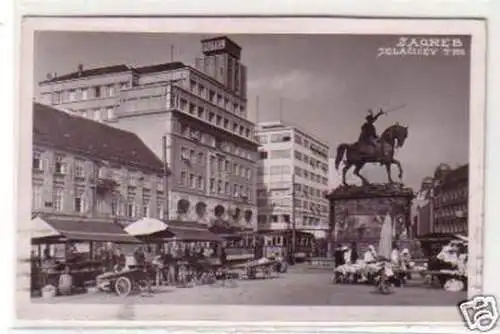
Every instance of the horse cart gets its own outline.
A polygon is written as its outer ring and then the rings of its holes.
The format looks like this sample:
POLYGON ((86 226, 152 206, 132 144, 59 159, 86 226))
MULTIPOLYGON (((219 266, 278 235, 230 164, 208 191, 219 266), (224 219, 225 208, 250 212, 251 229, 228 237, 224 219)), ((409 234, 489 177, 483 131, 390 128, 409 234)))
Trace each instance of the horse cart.
POLYGON ((97 287, 100 291, 113 292, 120 296, 127 296, 133 292, 139 292, 147 286, 147 279, 148 281, 147 273, 139 269, 125 269, 125 270, 113 272, 107 272, 100 275, 96 278, 97 287))
POLYGON ((272 260, 264 258, 261 259, 247 262, 239 265, 231 266, 231 270, 244 270, 246 275, 247 279, 256 279, 258 275, 264 278, 268 278, 272 276, 273 272, 278 273, 281 262, 276 260, 272 260))

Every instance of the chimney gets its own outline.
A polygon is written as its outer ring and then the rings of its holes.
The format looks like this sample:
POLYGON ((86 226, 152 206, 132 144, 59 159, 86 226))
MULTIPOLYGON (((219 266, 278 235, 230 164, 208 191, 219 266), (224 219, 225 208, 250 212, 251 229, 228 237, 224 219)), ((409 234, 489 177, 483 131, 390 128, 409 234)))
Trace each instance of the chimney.
POLYGON ((78 67, 78 74, 80 77, 83 73, 83 64, 79 64, 78 67))

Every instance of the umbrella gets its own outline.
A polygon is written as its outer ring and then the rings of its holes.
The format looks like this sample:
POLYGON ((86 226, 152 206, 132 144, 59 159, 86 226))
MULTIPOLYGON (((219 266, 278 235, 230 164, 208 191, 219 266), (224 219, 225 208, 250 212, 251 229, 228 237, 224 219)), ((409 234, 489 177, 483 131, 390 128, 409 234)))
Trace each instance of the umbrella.
POLYGON ((387 213, 385 217, 384 222, 382 226, 380 237, 378 254, 386 258, 390 258, 391 253, 392 249, 392 223, 390 215, 387 213))
POLYGON ((129 234, 133 236, 148 235, 153 234, 157 232, 163 231, 167 229, 167 224, 162 221, 153 218, 145 217, 131 224, 124 229, 129 234))

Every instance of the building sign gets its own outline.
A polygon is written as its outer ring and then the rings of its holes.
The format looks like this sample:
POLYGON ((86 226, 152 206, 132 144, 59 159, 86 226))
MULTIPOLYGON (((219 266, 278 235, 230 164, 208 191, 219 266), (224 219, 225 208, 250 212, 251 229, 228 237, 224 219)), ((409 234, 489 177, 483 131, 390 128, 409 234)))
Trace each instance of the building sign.
POLYGON ((202 51, 205 52, 209 52, 220 51, 226 48, 226 40, 224 39, 218 39, 216 40, 212 40, 204 41, 202 45, 202 51))
MULTIPOLYGON (((221 38, 208 39, 202 41, 202 52, 206 55, 211 55, 227 53, 237 59, 240 59, 241 53, 241 48, 235 43, 226 37, 219 37, 221 38)), ((227 63, 223 66, 227 67, 227 63)))

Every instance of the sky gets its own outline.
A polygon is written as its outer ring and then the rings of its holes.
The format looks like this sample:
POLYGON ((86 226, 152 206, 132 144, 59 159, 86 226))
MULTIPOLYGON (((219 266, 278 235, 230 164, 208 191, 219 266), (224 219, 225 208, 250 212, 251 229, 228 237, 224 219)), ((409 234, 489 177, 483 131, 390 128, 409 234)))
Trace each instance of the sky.
MULTIPOLYGON (((381 117, 376 124, 378 133, 396 122, 409 127, 409 136, 404 146, 397 151, 395 158, 401 161, 404 171, 403 182, 417 191, 424 176, 432 175, 437 165, 444 162, 453 168, 468 162, 469 122, 469 92, 470 60, 468 56, 378 56, 379 48, 395 46, 400 36, 394 35, 229 35, 242 49, 242 63, 247 66, 248 80, 248 114, 251 121, 273 121, 280 120, 296 124, 330 144, 332 159, 339 144, 356 142, 368 109, 391 108, 404 104, 404 108, 381 117), (256 106, 257 95, 259 102, 258 114, 256 106)), ((59 75, 75 71, 80 63, 86 68, 123 64, 135 66, 169 62, 173 45, 173 59, 193 66, 195 57, 201 55, 201 39, 214 36, 187 34, 75 32, 37 32, 35 39, 34 65, 35 91, 37 82, 44 80, 48 72, 55 72, 59 75)), ((385 167, 369 163, 361 172, 372 182, 387 182, 385 167)), ((332 188, 338 184, 340 174, 332 168, 330 177, 332 188)), ((467 52, 468 39, 462 36, 467 52)), ((396 180, 397 171, 395 165, 393 175, 396 180)), ((350 183, 358 180, 349 177, 350 183)))

